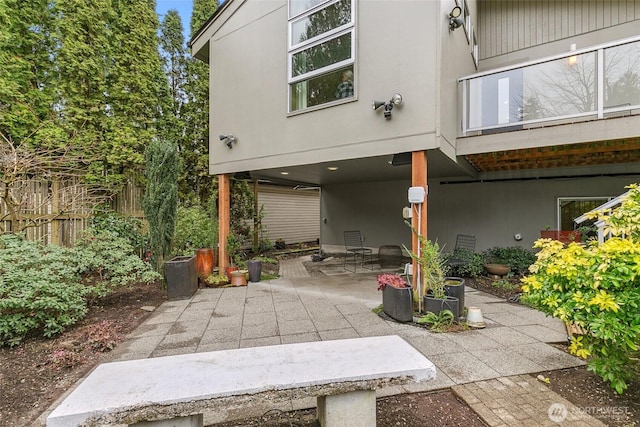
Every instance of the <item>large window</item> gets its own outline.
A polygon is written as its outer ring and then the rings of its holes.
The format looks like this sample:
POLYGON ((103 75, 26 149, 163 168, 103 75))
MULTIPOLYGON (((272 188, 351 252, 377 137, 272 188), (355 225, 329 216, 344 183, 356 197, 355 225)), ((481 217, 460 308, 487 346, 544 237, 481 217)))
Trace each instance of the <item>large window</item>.
POLYGON ((355 0, 289 0, 288 63, 289 111, 293 112, 332 102, 353 98, 355 94, 354 65, 355 57, 355 0))

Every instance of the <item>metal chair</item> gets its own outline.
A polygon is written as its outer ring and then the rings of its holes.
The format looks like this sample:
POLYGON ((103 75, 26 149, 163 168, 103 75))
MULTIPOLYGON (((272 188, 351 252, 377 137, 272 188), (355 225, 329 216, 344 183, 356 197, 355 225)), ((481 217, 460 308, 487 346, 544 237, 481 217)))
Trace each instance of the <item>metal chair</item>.
POLYGON ((475 252, 476 240, 476 236, 470 235, 458 234, 456 238, 456 242, 454 250, 451 257, 446 260, 446 265, 450 268, 453 273, 456 269, 466 264, 467 262, 466 260, 455 256, 456 252, 460 252, 460 250, 466 251, 473 254, 475 252))
POLYGON ((353 230, 351 231, 344 231, 345 251, 346 251, 343 266, 345 270, 350 271, 346 266, 348 260, 353 260, 354 269, 353 272, 356 273, 358 258, 360 258, 360 262, 364 269, 365 268, 372 269, 371 263, 372 261, 372 249, 363 246, 363 242, 364 238, 359 230, 353 230), (365 264, 368 256, 369 266, 367 268, 365 264))

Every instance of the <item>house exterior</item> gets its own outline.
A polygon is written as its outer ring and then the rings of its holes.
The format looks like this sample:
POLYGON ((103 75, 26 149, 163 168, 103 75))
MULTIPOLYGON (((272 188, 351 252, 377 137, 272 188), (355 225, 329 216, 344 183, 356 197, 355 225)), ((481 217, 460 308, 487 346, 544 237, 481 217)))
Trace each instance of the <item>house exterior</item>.
POLYGON ((320 236, 320 190, 315 187, 295 187, 264 184, 258 184, 257 202, 262 210, 263 216, 262 220, 263 232, 261 237, 268 240, 273 244, 278 240, 284 240, 286 244, 306 243, 318 241, 320 236))
POLYGON ((496 246, 531 246, 543 228, 572 228, 572 219, 625 191, 624 187, 640 178, 640 0, 617 1, 405 0, 226 0, 190 42, 195 57, 209 64, 211 84, 210 173, 221 176, 221 224, 224 220, 226 183, 236 174, 249 172, 253 180, 320 187, 320 238, 323 250, 343 249, 343 230, 359 229, 365 235, 365 245, 374 248, 389 244, 412 246, 411 233, 403 217, 403 207, 412 206, 413 224, 446 249, 453 248, 457 233, 477 236, 477 251, 496 246), (423 202, 409 203, 409 187, 422 187, 426 194, 423 202))

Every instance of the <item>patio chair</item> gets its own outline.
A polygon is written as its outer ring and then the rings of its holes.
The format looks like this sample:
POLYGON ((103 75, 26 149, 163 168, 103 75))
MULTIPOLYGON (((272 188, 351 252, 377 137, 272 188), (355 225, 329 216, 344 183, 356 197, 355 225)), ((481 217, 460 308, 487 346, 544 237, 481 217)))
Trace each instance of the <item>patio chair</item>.
POLYGON ((456 238, 456 242, 454 250, 451 257, 446 260, 446 264, 453 273, 460 267, 466 264, 469 261, 462 258, 455 256, 462 250, 463 250, 473 254, 475 252, 476 240, 476 236, 470 235, 458 234, 456 238))
POLYGON ((343 266, 345 270, 350 271, 346 266, 348 262, 353 262, 354 270, 352 271, 356 273, 358 260, 360 260, 360 264, 364 268, 372 269, 371 263, 372 261, 372 249, 363 246, 363 242, 364 238, 359 230, 353 230, 351 231, 344 231, 345 251, 346 251, 343 266), (366 267, 367 258, 369 262, 369 267, 366 267))

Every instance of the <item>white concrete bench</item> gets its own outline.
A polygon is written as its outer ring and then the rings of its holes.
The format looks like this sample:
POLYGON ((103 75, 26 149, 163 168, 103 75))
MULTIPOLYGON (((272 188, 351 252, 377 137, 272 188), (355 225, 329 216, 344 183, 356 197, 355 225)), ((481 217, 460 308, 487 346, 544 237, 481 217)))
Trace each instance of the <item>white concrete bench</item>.
POLYGON ((47 427, 96 426, 124 424, 143 426, 168 426, 201 427, 204 423, 202 413, 218 409, 233 409, 247 407, 261 398, 273 402, 312 396, 317 398, 317 416, 322 426, 372 427, 376 425, 376 389, 384 386, 424 381, 435 378, 435 366, 412 346, 398 336, 375 337, 303 343, 220 351, 107 363, 98 366, 47 418, 47 427))

